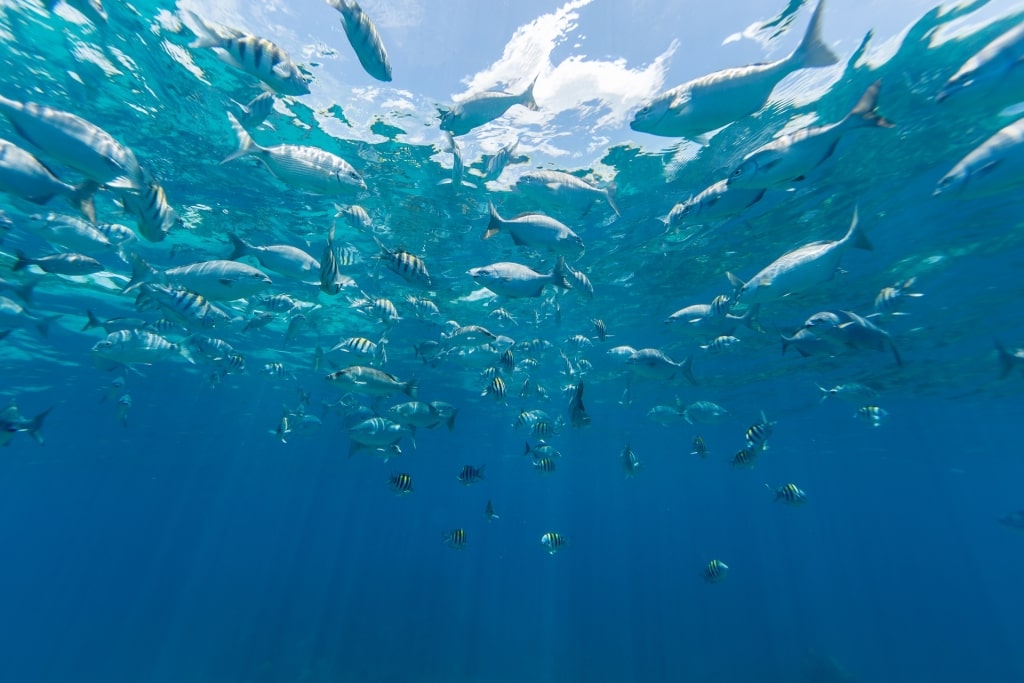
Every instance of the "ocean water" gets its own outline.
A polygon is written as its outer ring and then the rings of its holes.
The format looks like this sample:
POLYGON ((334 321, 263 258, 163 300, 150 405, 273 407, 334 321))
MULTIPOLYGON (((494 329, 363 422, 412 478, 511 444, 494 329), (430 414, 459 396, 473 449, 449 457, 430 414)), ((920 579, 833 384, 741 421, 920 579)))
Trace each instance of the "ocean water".
MULTIPOLYGON (((703 53, 692 74, 663 66, 695 56, 690 29, 630 24, 672 9, 594 3, 495 5, 492 18, 460 4, 445 23, 428 3, 364 3, 391 55, 394 82, 377 82, 362 71, 332 9, 322 4, 253 7, 107 1, 105 21, 68 5, 0 4, 0 95, 83 116, 128 147, 162 188, 178 219, 160 242, 143 238, 117 187, 95 193, 97 223, 125 223, 138 234, 119 248, 96 251, 103 270, 78 277, 14 267, 19 251, 36 258, 71 250, 41 236, 33 214, 81 215, 60 196, 41 206, 6 192, 0 202, 11 224, 0 244, 0 276, 15 287, 35 282, 31 297, 0 293, 28 311, 8 318, 0 348, 7 443, 0 456, 0 681, 447 682, 716 680, 778 683, 1024 681, 1021 507, 1024 466, 1016 453, 1022 402, 1024 236, 1018 183, 979 198, 933 196, 937 182, 965 156, 1020 115, 1024 81, 1013 68, 996 82, 936 103, 936 94, 966 60, 1021 21, 1021 8, 998 2, 935 10, 925 3, 890 35, 850 34, 851 24, 892 21, 883 8, 852 8, 830 0, 822 33, 840 61, 828 68, 800 70, 779 84, 766 106, 718 131, 706 145, 633 131, 628 124, 640 105, 689 78, 742 62, 703 53), (257 245, 290 245, 322 259, 330 228, 358 259, 340 269, 356 283, 331 296, 311 278, 288 278, 245 256, 274 281, 263 293, 214 302, 231 321, 182 329, 126 291, 139 257, 158 271, 230 255, 229 232, 257 245), (236 148, 228 113, 261 92, 259 81, 196 47, 197 21, 186 12, 278 42, 311 78, 308 95, 278 97, 267 122, 250 131, 259 144, 316 146, 350 161, 367 187, 310 195, 277 179, 253 157, 219 163, 236 148), (730 216, 665 223, 670 210, 719 180, 778 133, 841 120, 878 80, 878 111, 893 127, 847 131, 824 163, 730 216), (502 232, 485 242, 489 201, 506 217, 541 211, 574 229, 587 248, 566 260, 593 284, 516 299, 492 296, 467 270, 508 260, 550 273, 556 258, 546 249, 517 246, 502 232), (410 397, 367 396, 324 379, 329 372, 367 362, 418 386, 418 399, 455 405, 454 427, 420 428, 381 450, 352 448, 352 426, 410 397), (725 275, 748 279, 781 255, 813 241, 842 239, 855 212, 873 250, 847 249, 834 276, 755 308, 725 275), (780 342, 821 310, 873 315, 879 291, 913 278, 899 313, 873 316, 899 354, 839 344, 804 356, 780 342), (451 183, 453 154, 435 108, 486 90, 520 93, 536 75, 537 113, 520 106, 456 139, 472 186, 451 183), (100 319, 142 318, 174 346, 162 360, 121 364, 95 350, 107 331, 84 328, 90 310, 100 319), (732 296, 734 315, 755 313, 758 325, 736 325, 734 347, 715 353, 700 325, 667 317, 718 295, 732 296), (516 179, 538 169, 568 171, 613 196, 575 201, 531 191, 516 179), (555 471, 545 475, 524 448, 540 440, 517 421, 523 410, 546 410, 554 424, 555 471), (645 380, 614 347, 657 348, 693 373, 645 380), (654 406, 683 407, 710 400, 729 411, 713 424, 650 418, 654 406), (378 243, 421 257, 432 280, 423 287, 388 270, 378 243), (327 351, 350 336, 386 341, 387 363, 327 351), (764 417, 772 422, 768 445, 749 467, 731 463, 764 417), (244 330, 272 294, 289 294, 299 305, 260 328, 244 330), (365 297, 391 299, 402 319, 388 326, 352 305, 365 297), (444 342, 455 326, 482 325, 497 337, 490 345, 444 342), (482 179, 487 157, 517 139, 513 161, 494 181, 482 179), (200 336, 221 338, 245 364, 196 351, 200 336), (856 383, 872 388, 870 399, 822 398, 821 389, 856 383), (589 425, 570 424, 569 394, 582 381, 589 425), (351 226, 335 207, 363 206, 373 226, 351 226), (799 506, 777 500, 775 490, 791 482, 807 494, 799 506), (452 71, 437 43, 477 59, 452 71), (642 46, 617 62, 616 28, 642 46), (723 581, 707 582, 704 568, 716 558, 730 568, 723 581), (482 481, 464 486, 457 477, 465 464, 484 468, 482 481), (885 411, 877 427, 855 415, 868 405, 885 411), (411 474, 413 491, 399 496, 388 479, 411 474), (44 338, 28 316, 58 316, 44 338), (434 301, 438 315, 418 313, 409 296, 434 301), (50 407, 36 442, 26 421, 50 407), (496 372, 507 385, 503 401, 487 388, 496 372), (550 531, 566 542, 553 554, 540 541, 550 531), (464 548, 445 542, 456 528, 466 532, 464 548), (639 470, 623 467, 625 447, 636 453, 639 470), (691 453, 697 435, 708 445, 705 458, 691 453), (498 359, 512 348, 512 370, 498 359)), ((793 28, 740 43, 757 59, 782 59, 797 43, 812 7, 795 3, 793 28)), ((0 116, 0 137, 33 153, 68 184, 84 180, 0 116)), ((759 6, 721 24, 735 31, 785 8, 759 6)))

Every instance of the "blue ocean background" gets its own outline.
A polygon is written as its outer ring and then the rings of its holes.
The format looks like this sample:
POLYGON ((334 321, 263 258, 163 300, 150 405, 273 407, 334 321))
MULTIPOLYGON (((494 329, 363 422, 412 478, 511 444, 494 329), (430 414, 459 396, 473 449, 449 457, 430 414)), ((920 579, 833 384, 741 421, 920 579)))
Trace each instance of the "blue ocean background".
MULTIPOLYGON (((42 446, 19 433, 0 456, 0 681, 265 682, 761 681, 771 683, 1024 681, 1023 534, 998 520, 1024 506, 1024 464, 1018 451, 1024 381, 1019 368, 1002 378, 993 343, 1024 344, 1024 236, 1019 192, 966 202, 931 197, 936 182, 957 160, 1020 113, 965 106, 940 110, 930 99, 959 64, 1022 17, 1010 2, 983 8, 990 22, 937 45, 923 40, 930 3, 918 12, 920 32, 867 61, 852 55, 862 38, 831 18, 825 32, 840 35, 843 61, 830 77, 797 76, 768 109, 717 134, 709 148, 633 134, 621 124, 596 151, 591 127, 603 104, 525 129, 536 146, 528 166, 612 175, 621 219, 599 204, 577 219, 596 298, 560 297, 561 316, 527 327, 534 302, 517 308, 521 325, 504 333, 562 341, 603 317, 612 337, 588 350, 587 407, 593 423, 552 438, 562 454, 555 475, 540 476, 522 451, 529 434, 512 426, 523 403, 517 381, 505 406, 481 395, 480 367, 423 364, 411 349, 440 328, 408 318, 391 337, 388 372, 419 379, 420 393, 458 406, 456 429, 419 430, 392 460, 353 454, 340 417, 327 409, 320 429, 281 440, 274 433, 283 409, 310 391, 314 413, 340 396, 313 368, 313 349, 373 327, 344 316, 285 345, 285 321, 257 333, 231 332, 250 369, 211 386, 207 372, 177 360, 137 367, 124 375, 134 403, 123 426, 105 393, 115 374, 94 365, 89 351, 102 335, 80 331, 88 307, 107 317, 134 315, 133 298, 102 282, 51 278, 37 286, 32 310, 62 315, 45 340, 27 328, 0 342, 3 395, 29 417, 49 407, 42 446), (877 78, 884 80, 879 108, 897 129, 854 133, 824 180, 790 193, 751 218, 671 235, 659 219, 799 114, 838 121, 877 78), (673 310, 729 290, 725 270, 750 275, 780 253, 815 239, 839 239, 855 207, 876 250, 846 254, 836 280, 761 314, 766 334, 744 333, 741 352, 709 357, 662 322, 673 310), (780 353, 778 339, 819 309, 869 310, 877 290, 912 275, 925 295, 909 304, 910 315, 886 322, 906 363, 872 352, 809 358, 780 353), (619 344, 664 348, 676 359, 692 353, 698 383, 634 381, 606 349, 619 344), (729 408, 729 418, 715 425, 656 424, 646 411, 675 401, 713 400, 729 408), (857 407, 818 390, 852 380, 874 386, 889 417, 877 428, 853 417, 857 407), (767 450, 750 470, 727 464, 763 411, 776 424, 767 450), (809 497, 799 508, 774 502, 775 488, 796 481, 809 497), (395 496, 387 477, 398 470, 414 475, 415 493, 395 496), (287 362, 297 377, 275 381, 256 370, 271 360, 287 362), (701 573, 713 557, 730 565, 728 579, 710 585, 701 573), (484 481, 462 487, 455 477, 465 464, 486 466, 484 481), (567 156, 554 155, 540 143, 563 125, 567 156), (567 547, 549 556, 539 538, 552 530, 566 536, 567 547), (619 454, 629 442, 643 467, 627 478, 619 454), (464 527, 469 540, 461 551, 446 546, 443 533, 464 527), (689 454, 697 434, 709 445, 708 459, 689 454), (486 520, 488 500, 500 518, 486 520)), ((69 13, 20 2, 4 4, 2 93, 73 111, 110 131, 144 158, 187 223, 160 245, 142 245, 146 258, 165 267, 226 255, 229 229, 263 243, 297 243, 318 257, 334 213, 332 201, 290 193, 253 162, 218 165, 234 142, 223 111, 258 90, 208 54, 194 53, 206 80, 194 78, 165 44, 188 45, 166 19, 173 3, 109 1, 103 30, 69 13), (99 67, 114 51, 125 56, 114 74, 99 67), (106 45, 103 60, 82 48, 106 45)), ((405 82, 417 111, 370 109, 388 101, 355 77, 328 102, 287 105, 294 120, 257 133, 260 142, 320 145, 353 160, 371 187, 360 203, 392 228, 389 240, 426 253, 433 271, 444 275, 445 319, 494 324, 467 296, 476 289, 465 269, 518 254, 505 236, 483 243, 488 198, 512 215, 532 205, 510 187, 452 192, 438 185, 452 165, 439 139, 426 99, 447 97, 467 71, 496 58, 501 48, 468 31, 464 52, 482 55, 443 85, 405 82)), ((617 6, 598 2, 578 9, 600 52, 612 46, 617 6)), ((32 208, 11 200, 3 205, 15 222, 0 250, 46 254, 43 240, 18 228, 32 208)), ((495 21, 505 37, 553 5, 499 3, 495 21)), ((558 365, 543 365, 551 398, 538 406, 568 418, 558 365)), ((783 8, 772 6, 738 20, 718 17, 711 50, 731 30, 783 8)), ((670 8, 658 7, 650 44, 672 35, 670 8)), ((393 61, 418 55, 408 34, 395 30, 393 61)), ((398 280, 370 278, 371 260, 362 265, 368 286, 399 292, 398 280)), ((485 20, 460 4, 451 11, 458 28, 485 20)), ((303 53, 303 34, 290 52, 310 63, 330 52, 303 53)), ((100 197, 99 212, 120 221, 115 201, 100 197)), ((488 140, 464 142, 468 166, 488 140)), ((312 20, 293 13, 280 21, 290 29, 312 20)), ((336 30, 328 35, 340 54, 349 48, 336 30)), ((665 88, 698 74, 668 74, 665 88)), ((338 76, 323 66, 320 84, 338 76)))

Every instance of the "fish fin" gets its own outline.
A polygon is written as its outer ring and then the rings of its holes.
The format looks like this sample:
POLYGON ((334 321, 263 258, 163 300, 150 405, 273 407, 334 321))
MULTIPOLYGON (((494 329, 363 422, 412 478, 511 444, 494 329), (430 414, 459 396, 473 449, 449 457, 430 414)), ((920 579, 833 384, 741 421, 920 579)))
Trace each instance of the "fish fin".
POLYGON ((228 278, 220 278, 219 277, 218 282, 219 283, 227 287, 233 286, 234 282, 232 279, 228 278))
POLYGON ((825 4, 824 0, 820 0, 811 17, 806 32, 800 44, 794 52, 791 58, 795 63, 795 68, 805 68, 824 67, 836 64, 840 59, 823 41, 821 35, 821 28, 823 9, 825 4))
POLYGON ((691 384, 695 385, 699 384, 692 372, 692 356, 687 356, 683 362, 681 367, 685 377, 691 384))
POLYGON ((228 237, 233 246, 233 250, 228 257, 228 260, 236 260, 248 254, 252 247, 240 237, 234 233, 229 233, 228 237))
POLYGON ((994 343, 999 356, 1000 364, 1000 379, 1006 378, 1013 370, 1015 362, 1015 357, 1004 347, 1000 341, 996 340, 994 343))
POLYGON ((571 285, 565 274, 566 265, 564 256, 559 256, 551 273, 551 277, 556 287, 564 289, 570 289, 571 285))
POLYGON ((898 367, 902 367, 903 363, 901 356, 897 348, 890 338, 889 342, 890 348, 893 354, 898 367))
POLYGON ((45 419, 52 410, 53 408, 51 407, 36 415, 27 426, 26 430, 40 445, 44 445, 44 438, 41 430, 45 419))
POLYGON ((458 411, 454 409, 451 414, 447 420, 446 419, 446 424, 449 431, 454 431, 455 421, 458 411))
POLYGON ((726 276, 732 286, 734 289, 733 297, 735 300, 745 287, 745 282, 732 273, 727 271, 726 276))
POLYGON ((533 80, 520 97, 520 104, 532 111, 537 111, 539 108, 534 98, 534 87, 539 76, 539 73, 533 80))
POLYGON ((192 29, 196 34, 196 40, 189 44, 189 48, 196 49, 221 46, 221 39, 217 34, 216 28, 209 24, 195 13, 189 10, 183 10, 184 14, 188 15, 198 25, 198 31, 192 29))
POLYGON ((21 270, 32 264, 32 260, 27 258, 23 252, 18 249, 14 249, 16 260, 11 269, 13 273, 21 270))
POLYGON ((895 124, 881 116, 877 111, 878 94, 882 82, 880 78, 867 88, 855 107, 847 116, 845 120, 852 121, 858 126, 870 126, 886 128, 892 128, 895 124))
POLYGON ((91 309, 86 309, 87 316, 87 320, 86 324, 82 327, 80 331, 85 331, 97 327, 101 327, 102 323, 96 316, 91 309))
POLYGON ((418 380, 414 378, 405 383, 403 388, 403 392, 415 400, 418 396, 418 380))
POLYGON ((513 233, 511 235, 514 245, 519 246, 528 246, 526 242, 522 240, 517 236, 513 233))
POLYGON ((73 192, 68 197, 68 201, 94 225, 96 222, 96 213, 94 199, 94 195, 100 184, 93 180, 88 180, 75 187, 73 192))
POLYGON ((844 238, 852 247, 869 251, 873 251, 873 246, 859 226, 858 209, 859 208, 855 207, 851 223, 846 236, 844 238))
POLYGON ((233 114, 229 112, 227 116, 236 135, 238 148, 219 163, 223 164, 249 154, 262 152, 263 148, 256 144, 248 132, 244 129, 233 114))
POLYGON ((57 315, 47 316, 36 322, 36 327, 42 337, 48 337, 50 325, 63 316, 59 314, 57 315))
MULTIPOLYGON (((621 213, 614 198, 615 185, 610 185, 604 189, 604 195, 606 201, 617 217, 621 217, 621 213)), ((667 225, 667 217, 665 221, 667 225)))

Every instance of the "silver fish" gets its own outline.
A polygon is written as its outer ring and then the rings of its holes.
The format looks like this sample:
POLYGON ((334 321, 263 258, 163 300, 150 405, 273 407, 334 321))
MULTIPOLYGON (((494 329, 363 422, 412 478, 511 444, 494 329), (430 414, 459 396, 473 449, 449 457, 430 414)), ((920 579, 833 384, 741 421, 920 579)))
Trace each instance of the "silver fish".
POLYGON ((475 94, 449 108, 442 111, 440 115, 440 128, 457 136, 465 134, 475 128, 490 122, 504 115, 510 107, 518 104, 535 111, 538 107, 534 99, 533 91, 536 81, 536 77, 523 92, 516 94, 487 91, 475 94))
POLYGON ((38 258, 29 258, 20 252, 16 251, 16 261, 12 268, 12 272, 18 271, 28 266, 33 265, 48 273, 76 276, 91 274, 102 271, 105 267, 97 260, 85 255, 73 253, 54 254, 38 258))
POLYGON ((62 196, 91 219, 95 219, 95 209, 92 202, 92 196, 98 186, 94 181, 88 181, 79 187, 75 187, 59 179, 40 161, 32 154, 8 141, 0 139, 0 191, 10 193, 35 204, 47 204, 54 196, 62 196))
POLYGON ((151 267, 137 256, 134 260, 132 278, 125 288, 126 292, 138 287, 141 283, 159 280, 195 292, 212 301, 228 301, 244 298, 258 293, 271 285, 272 281, 264 272, 245 264, 227 260, 217 260, 205 261, 160 271, 151 267))
POLYGON ((565 266, 564 257, 559 257, 552 271, 546 274, 539 273, 526 266, 517 263, 501 262, 481 267, 473 268, 468 271, 475 281, 496 294, 511 298, 538 297, 548 284, 564 289, 571 288, 565 276, 565 266))
POLYGON ((848 115, 838 122, 826 125, 806 127, 772 140, 747 155, 728 177, 728 183, 737 187, 751 189, 789 186, 794 181, 800 180, 832 156, 842 135, 851 130, 864 127, 891 128, 894 124, 879 115, 876 110, 881 81, 876 81, 865 92, 857 104, 848 115))
POLYGON ((262 162, 273 175, 286 184, 302 192, 320 195, 331 195, 350 192, 354 189, 366 189, 366 185, 359 173, 346 161, 340 157, 317 147, 285 144, 268 147, 258 145, 230 112, 228 117, 238 139, 238 149, 222 160, 222 164, 247 155, 253 155, 262 162))
POLYGON ((47 337, 50 325, 62 316, 58 315, 41 317, 29 311, 16 302, 4 296, 0 296, 0 329, 9 329, 34 327, 43 338, 47 337))
POLYGON ((20 432, 29 434, 41 446, 44 442, 42 430, 44 420, 52 410, 52 406, 30 419, 23 418, 16 404, 13 402, 0 412, 0 447, 7 447, 15 434, 20 432))
POLYGON ((139 363, 147 364, 157 362, 180 354, 180 346, 167 340, 161 336, 142 330, 122 330, 112 333, 95 344, 92 349, 93 355, 103 360, 126 364, 139 363))
POLYGON ((734 298, 748 304, 760 303, 777 300, 791 294, 801 292, 828 281, 833 277, 843 253, 850 247, 870 250, 874 248, 859 228, 858 216, 855 209, 849 230, 842 239, 830 242, 824 241, 808 244, 785 254, 774 261, 745 283, 731 273, 726 273, 736 292, 734 298))
POLYGON ((273 110, 275 99, 274 94, 270 92, 264 92, 254 97, 248 104, 235 103, 241 111, 241 116, 237 118, 243 126, 248 129, 255 128, 266 120, 273 110))
POLYGON ((766 191, 763 187, 750 189, 738 187, 725 179, 715 183, 689 199, 673 206, 665 220, 669 229, 677 229, 685 223, 691 223, 713 221, 740 213, 752 206, 762 199, 766 191))
POLYGON ((686 378, 689 382, 696 385, 697 382, 692 373, 692 361, 689 356, 681 362, 675 362, 659 349, 651 348, 635 350, 626 359, 626 363, 638 377, 645 379, 662 380, 668 380, 673 379, 680 374, 686 378))
POLYGON ((775 62, 727 69, 709 74, 680 85, 660 95, 637 112, 629 126, 634 130, 660 136, 681 137, 706 143, 705 133, 711 132, 758 111, 764 106, 777 84, 792 72, 802 69, 830 66, 838 62, 838 58, 821 39, 821 20, 825 0, 820 0, 811 18, 802 41, 795 51, 785 58, 775 62))
POLYGON ((233 246, 233 252, 228 256, 228 260, 236 260, 245 256, 252 256, 265 268, 288 277, 307 282, 315 281, 316 277, 320 270, 320 264, 317 260, 301 249, 287 245, 253 245, 234 233, 229 233, 228 236, 233 246))
POLYGON ((1019 23, 992 41, 965 62, 949 79, 934 99, 941 103, 950 97, 967 91, 976 93, 979 98, 986 93, 992 93, 1003 85, 1011 73, 1019 75, 1022 58, 1024 60, 1024 23, 1019 23))
POLYGON ((1024 117, 1001 129, 972 150, 938 181, 934 194, 939 196, 969 199, 984 197, 1018 188, 1024 179, 1024 117))
POLYGON ((538 190, 550 195, 554 198, 586 211, 598 199, 603 199, 617 216, 621 215, 618 207, 614 200, 611 190, 607 188, 599 188, 579 177, 562 171, 550 170, 543 171, 533 171, 525 173, 518 178, 516 186, 521 190, 538 190))
POLYGON ((501 231, 507 232, 517 246, 527 246, 546 249, 571 256, 579 256, 585 247, 580 237, 564 224, 542 213, 525 213, 510 219, 502 218, 493 204, 489 202, 490 219, 483 237, 485 241, 501 231))

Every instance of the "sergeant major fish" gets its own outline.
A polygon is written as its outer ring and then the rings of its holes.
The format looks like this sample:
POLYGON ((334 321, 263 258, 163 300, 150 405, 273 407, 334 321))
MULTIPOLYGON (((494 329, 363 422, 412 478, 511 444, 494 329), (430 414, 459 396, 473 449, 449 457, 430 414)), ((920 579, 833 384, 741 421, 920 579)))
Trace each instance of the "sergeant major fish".
POLYGON ((353 48, 360 63, 368 74, 379 81, 388 82, 392 81, 392 71, 386 50, 373 22, 355 0, 327 0, 327 4, 337 10, 341 15, 341 23, 349 42, 353 48))
POLYGON ((820 0, 810 20, 805 36, 796 50, 787 57, 775 62, 727 69, 709 74, 683 84, 660 95, 636 113, 630 127, 634 130, 655 135, 686 138, 703 143, 707 141, 704 134, 715 130, 756 112, 764 106, 776 85, 789 74, 800 69, 830 66, 838 61, 838 57, 823 43, 821 36, 821 19, 825 0, 820 0))
POLYGON ((222 164, 251 154, 262 162, 273 175, 286 184, 302 192, 321 195, 331 195, 349 192, 354 189, 366 190, 366 184, 357 171, 346 161, 340 157, 317 147, 286 144, 264 147, 257 144, 232 114, 228 113, 228 117, 238 139, 238 149, 221 160, 222 164))
POLYGON ((197 38, 189 47, 193 49, 214 48, 222 61, 253 76, 281 95, 304 95, 309 93, 308 80, 298 67, 280 47, 268 40, 225 26, 217 26, 207 22, 193 12, 185 11, 197 25, 197 38))

